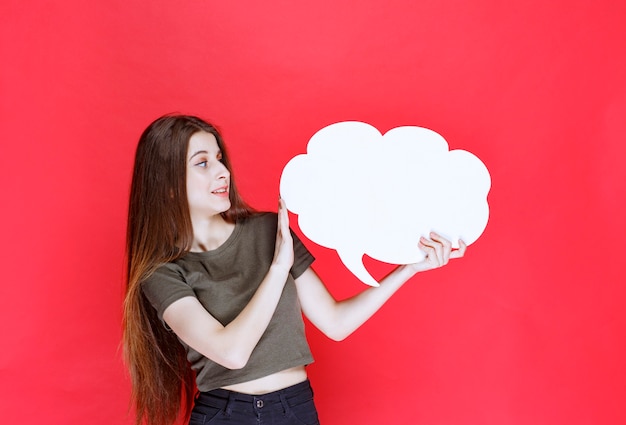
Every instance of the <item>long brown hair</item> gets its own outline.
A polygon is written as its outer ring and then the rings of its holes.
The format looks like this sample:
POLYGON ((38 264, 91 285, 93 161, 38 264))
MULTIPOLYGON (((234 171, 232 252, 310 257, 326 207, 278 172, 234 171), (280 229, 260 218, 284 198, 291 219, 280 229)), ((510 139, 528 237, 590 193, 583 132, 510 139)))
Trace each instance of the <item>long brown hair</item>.
POLYGON ((214 126, 196 117, 183 115, 168 115, 155 120, 141 135, 136 151, 129 203, 126 252, 127 270, 127 284, 124 304, 123 327, 123 339, 125 358, 130 374, 132 387, 131 402, 135 410, 137 425, 145 421, 149 425, 170 425, 180 417, 188 418, 192 407, 195 390, 194 374, 187 361, 185 351, 173 332, 167 330, 141 291, 141 283, 161 265, 179 258, 189 251, 193 238, 193 234, 186 192, 186 159, 189 140, 194 133, 204 131, 214 135, 222 154, 222 161, 231 174, 230 185, 231 208, 222 214, 225 220, 232 223, 254 212, 242 200, 235 186, 231 167, 221 135, 214 126))

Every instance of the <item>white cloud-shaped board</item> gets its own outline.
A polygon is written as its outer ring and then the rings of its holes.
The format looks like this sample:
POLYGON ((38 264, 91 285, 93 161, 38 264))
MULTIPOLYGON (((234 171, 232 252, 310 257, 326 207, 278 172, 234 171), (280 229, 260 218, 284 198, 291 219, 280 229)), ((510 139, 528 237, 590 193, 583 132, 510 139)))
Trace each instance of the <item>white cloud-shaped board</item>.
POLYGON ((394 264, 411 264, 423 260, 426 254, 418 248, 419 238, 435 231, 452 241, 457 248, 459 238, 469 245, 476 241, 485 229, 489 214, 487 199, 491 181, 487 168, 475 155, 463 150, 449 150, 446 140, 439 134, 429 129, 413 126, 397 127, 382 135, 375 127, 362 122, 350 121, 333 124, 319 130, 309 141, 306 154, 297 155, 288 162, 283 170, 280 182, 280 193, 288 209, 298 216, 298 225, 305 236, 319 245, 336 250, 343 263, 362 282, 374 286, 379 285, 363 265, 363 254, 383 262, 394 264))

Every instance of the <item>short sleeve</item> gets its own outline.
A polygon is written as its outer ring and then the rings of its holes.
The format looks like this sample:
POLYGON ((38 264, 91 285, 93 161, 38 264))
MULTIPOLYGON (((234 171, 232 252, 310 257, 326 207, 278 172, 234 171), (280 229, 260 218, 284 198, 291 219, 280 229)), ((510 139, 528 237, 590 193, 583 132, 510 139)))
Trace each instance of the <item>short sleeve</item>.
POLYGON ((163 313, 168 306, 179 299, 189 296, 196 296, 194 291, 187 283, 179 266, 172 263, 166 263, 158 268, 153 274, 142 283, 142 290, 147 299, 157 311, 159 319, 163 321, 163 313))
POLYGON ((294 279, 296 279, 305 272, 308 267, 312 264, 315 259, 298 237, 292 232, 294 255, 294 263, 291 269, 291 274, 294 279))

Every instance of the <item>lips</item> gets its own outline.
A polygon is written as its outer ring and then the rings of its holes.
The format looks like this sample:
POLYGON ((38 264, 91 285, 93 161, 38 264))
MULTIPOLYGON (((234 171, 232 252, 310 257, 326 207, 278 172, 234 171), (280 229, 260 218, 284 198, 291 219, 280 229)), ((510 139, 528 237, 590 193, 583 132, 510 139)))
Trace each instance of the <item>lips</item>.
POLYGON ((228 186, 223 186, 225 187, 221 187, 211 192, 212 193, 217 195, 221 195, 228 194, 228 186))

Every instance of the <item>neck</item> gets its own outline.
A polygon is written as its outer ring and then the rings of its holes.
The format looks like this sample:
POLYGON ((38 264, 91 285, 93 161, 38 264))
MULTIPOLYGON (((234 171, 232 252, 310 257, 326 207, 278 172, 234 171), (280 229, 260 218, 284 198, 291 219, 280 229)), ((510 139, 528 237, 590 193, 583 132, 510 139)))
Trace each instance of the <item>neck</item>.
POLYGON ((197 220, 192 220, 194 239, 191 249, 192 252, 200 252, 214 250, 220 247, 228 238, 231 235, 234 228, 234 224, 226 222, 220 214, 206 218, 197 220))

